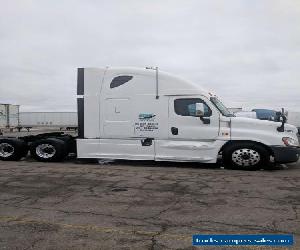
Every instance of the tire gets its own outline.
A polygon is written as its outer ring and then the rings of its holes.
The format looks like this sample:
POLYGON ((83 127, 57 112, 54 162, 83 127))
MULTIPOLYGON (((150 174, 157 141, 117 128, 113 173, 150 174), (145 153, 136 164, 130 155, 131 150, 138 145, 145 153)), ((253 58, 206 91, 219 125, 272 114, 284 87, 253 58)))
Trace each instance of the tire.
POLYGON ((222 157, 225 168, 231 169, 250 170, 258 170, 262 168, 267 168, 270 164, 270 154, 266 148, 258 144, 253 143, 249 142, 240 142, 238 143, 233 143, 227 146, 223 151, 222 157))
POLYGON ((54 138, 47 138, 49 139, 44 139, 38 140, 34 142, 30 145, 30 152, 32 157, 38 161, 47 162, 55 162, 62 161, 65 157, 67 155, 68 151, 66 143, 62 140, 54 138))
POLYGON ((25 142, 21 140, 12 138, 10 139, 0 139, 0 160, 7 161, 17 161, 24 157, 24 152, 27 146, 25 142))

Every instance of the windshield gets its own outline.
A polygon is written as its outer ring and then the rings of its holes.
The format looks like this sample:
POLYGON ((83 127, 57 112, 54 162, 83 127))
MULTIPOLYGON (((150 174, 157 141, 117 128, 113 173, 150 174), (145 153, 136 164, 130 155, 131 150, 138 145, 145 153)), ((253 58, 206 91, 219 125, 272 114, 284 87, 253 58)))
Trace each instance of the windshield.
POLYGON ((235 115, 229 111, 225 105, 216 97, 211 97, 210 99, 211 101, 219 111, 220 111, 223 116, 230 117, 234 117, 235 115))

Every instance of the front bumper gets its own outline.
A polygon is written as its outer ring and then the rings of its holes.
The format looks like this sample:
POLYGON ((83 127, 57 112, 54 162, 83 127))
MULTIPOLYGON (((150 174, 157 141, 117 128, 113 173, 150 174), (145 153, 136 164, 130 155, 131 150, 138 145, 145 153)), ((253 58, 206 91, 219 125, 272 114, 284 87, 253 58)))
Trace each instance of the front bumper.
POLYGON ((300 156, 300 147, 286 146, 271 146, 271 148, 274 154, 275 162, 278 163, 288 163, 297 162, 300 156))

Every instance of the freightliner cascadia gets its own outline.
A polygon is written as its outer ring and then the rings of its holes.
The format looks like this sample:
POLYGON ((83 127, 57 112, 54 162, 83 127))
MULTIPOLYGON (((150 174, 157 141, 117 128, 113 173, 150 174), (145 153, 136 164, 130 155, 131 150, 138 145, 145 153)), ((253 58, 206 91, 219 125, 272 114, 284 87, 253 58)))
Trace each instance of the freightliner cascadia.
POLYGON ((70 153, 76 153, 78 158, 115 159, 171 161, 214 163, 221 157, 224 165, 229 168, 252 169, 257 169, 268 165, 270 161, 281 163, 297 162, 300 152, 296 127, 285 123, 286 119, 282 114, 281 122, 266 121, 240 117, 235 117, 215 95, 201 88, 199 84, 188 81, 154 68, 139 69, 135 68, 79 68, 77 79, 78 109, 78 138, 62 133, 52 133, 14 138, 0 138, 0 160, 19 160, 30 152, 35 159, 41 161, 61 161, 70 153))

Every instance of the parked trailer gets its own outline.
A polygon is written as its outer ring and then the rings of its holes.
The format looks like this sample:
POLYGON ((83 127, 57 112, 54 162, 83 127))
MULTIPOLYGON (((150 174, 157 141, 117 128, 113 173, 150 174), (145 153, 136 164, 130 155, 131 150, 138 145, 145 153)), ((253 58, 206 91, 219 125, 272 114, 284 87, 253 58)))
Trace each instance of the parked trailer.
POLYGON ((77 129, 78 124, 77 123, 78 118, 77 117, 77 112, 21 112, 20 114, 20 118, 19 129, 26 128, 28 129, 36 127, 51 127, 66 128, 67 130, 72 129, 77 129))
POLYGON ((298 128, 299 136, 300 134, 300 112, 290 111, 288 111, 288 115, 287 120, 288 118, 288 123, 289 123, 297 127, 298 128))
POLYGON ((77 82, 78 106, 78 137, 62 134, 42 134, 37 136, 0 139, 0 160, 17 160, 23 157, 29 149, 32 156, 39 161, 60 161, 70 152, 76 152, 78 158, 146 160, 165 161, 187 161, 211 163, 216 163, 219 155, 222 155, 224 167, 246 169, 256 169, 267 166, 271 158, 280 163, 294 162, 298 160, 300 151, 296 127, 285 123, 285 118, 282 123, 234 116, 220 100, 217 96, 203 89, 197 84, 182 79, 156 69, 114 68, 79 68, 77 82))
POLYGON ((19 120, 19 105, 4 104, 0 104, 0 128, 13 128, 18 126, 19 120))
POLYGON ((229 111, 234 114, 237 112, 243 112, 243 109, 240 107, 236 108, 232 107, 227 109, 229 110, 229 111))
POLYGON ((234 116, 241 117, 246 117, 254 119, 258 119, 256 113, 257 112, 251 111, 241 111, 233 113, 236 115, 234 116))

